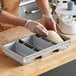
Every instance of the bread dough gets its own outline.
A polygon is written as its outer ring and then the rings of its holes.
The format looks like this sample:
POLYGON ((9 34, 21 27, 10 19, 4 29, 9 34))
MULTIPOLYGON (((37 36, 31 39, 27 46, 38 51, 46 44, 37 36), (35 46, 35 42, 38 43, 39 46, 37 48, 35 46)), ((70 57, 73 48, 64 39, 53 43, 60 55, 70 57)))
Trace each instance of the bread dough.
POLYGON ((48 39, 54 42, 59 43, 63 42, 63 39, 59 36, 61 35, 57 35, 59 34, 54 31, 48 31, 48 39))

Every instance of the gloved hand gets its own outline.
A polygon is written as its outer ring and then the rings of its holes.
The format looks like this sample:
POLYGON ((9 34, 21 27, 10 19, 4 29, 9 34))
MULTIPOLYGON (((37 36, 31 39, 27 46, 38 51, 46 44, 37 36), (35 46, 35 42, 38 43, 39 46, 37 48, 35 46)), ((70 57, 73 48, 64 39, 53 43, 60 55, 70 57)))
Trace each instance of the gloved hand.
POLYGON ((40 36, 46 37, 48 35, 48 31, 47 30, 43 25, 36 21, 31 20, 27 20, 26 27, 27 28, 32 32, 38 34, 40 36))
POLYGON ((56 24, 51 14, 46 14, 48 15, 43 15, 42 17, 44 25, 47 30, 52 30, 56 31, 56 24))

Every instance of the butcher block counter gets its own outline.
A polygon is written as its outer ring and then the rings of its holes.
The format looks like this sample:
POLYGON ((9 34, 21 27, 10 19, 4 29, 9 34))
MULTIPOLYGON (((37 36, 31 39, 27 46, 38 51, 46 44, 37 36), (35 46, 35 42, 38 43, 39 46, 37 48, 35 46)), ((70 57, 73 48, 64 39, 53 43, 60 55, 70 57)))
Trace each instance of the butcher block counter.
POLYGON ((66 35, 71 38, 71 42, 68 48, 67 49, 52 53, 52 54, 44 58, 34 60, 34 61, 28 64, 24 65, 23 66, 10 58, 5 55, 2 51, 2 45, 3 45, 12 41, 16 41, 15 40, 23 38, 32 34, 30 31, 22 27, 18 27, 20 26, 16 27, 15 27, 2 32, 0 32, 0 76, 38 76, 38 75, 47 71, 55 68, 59 66, 69 62, 76 59, 76 35, 66 35))

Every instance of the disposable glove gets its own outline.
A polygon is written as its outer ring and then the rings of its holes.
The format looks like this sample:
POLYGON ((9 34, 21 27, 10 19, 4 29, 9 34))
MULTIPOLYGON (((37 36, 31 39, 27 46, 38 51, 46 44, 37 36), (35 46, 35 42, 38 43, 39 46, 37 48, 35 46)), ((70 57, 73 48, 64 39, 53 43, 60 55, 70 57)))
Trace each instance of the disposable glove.
POLYGON ((51 14, 46 14, 48 15, 43 15, 42 17, 44 25, 47 30, 50 30, 57 31, 56 28, 56 24, 51 14))
POLYGON ((25 28, 27 28, 32 32, 38 34, 40 36, 46 37, 48 35, 48 31, 47 30, 43 25, 36 21, 31 20, 27 20, 27 22, 25 26, 27 27, 25 28))

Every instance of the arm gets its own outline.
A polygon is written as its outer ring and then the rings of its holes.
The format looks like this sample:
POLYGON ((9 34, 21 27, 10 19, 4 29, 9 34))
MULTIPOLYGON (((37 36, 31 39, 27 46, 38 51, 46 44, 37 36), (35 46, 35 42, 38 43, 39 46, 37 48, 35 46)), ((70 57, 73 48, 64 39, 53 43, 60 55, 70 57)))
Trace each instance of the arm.
POLYGON ((4 22, 10 24, 17 25, 18 26, 22 26, 27 28, 32 32, 37 34, 41 36, 47 36, 48 32, 47 31, 43 26, 43 25, 36 21, 28 20, 22 19, 9 13, 5 11, 2 11, 0 14, 0 22, 4 22))
POLYGON ((48 11, 50 11, 49 6, 48 0, 36 0, 37 3, 39 8, 42 15, 46 15, 51 12, 48 11))
MULTIPOLYGON (((0 15, 0 22, 8 23, 9 24, 21 26, 25 26, 27 21, 27 20, 22 19, 14 15, 3 10, 1 10, 0 15)), ((4 0, 0 0, 0 5, 2 9, 6 8, 4 6, 8 3, 5 4, 4 0)), ((17 0, 18 4, 17 3, 17 7, 19 3, 19 0, 17 0)), ((14 6, 10 7, 13 8, 13 7, 14 6)), ((9 6, 8 8, 10 8, 9 6)), ((14 3, 15 3, 15 2, 14 1, 14 3)), ((6 7, 7 9, 7 6, 6 7)))
POLYGON ((9 13, 5 11, 2 11, 0 15, 0 22, 4 22, 10 24, 21 26, 25 26, 27 21, 27 20, 22 19, 16 16, 9 13))
POLYGON ((47 30, 52 30, 56 31, 56 25, 54 20, 50 12, 50 9, 48 0, 36 0, 37 3, 39 8, 42 15, 43 23, 44 21, 44 26, 45 26, 47 30))

